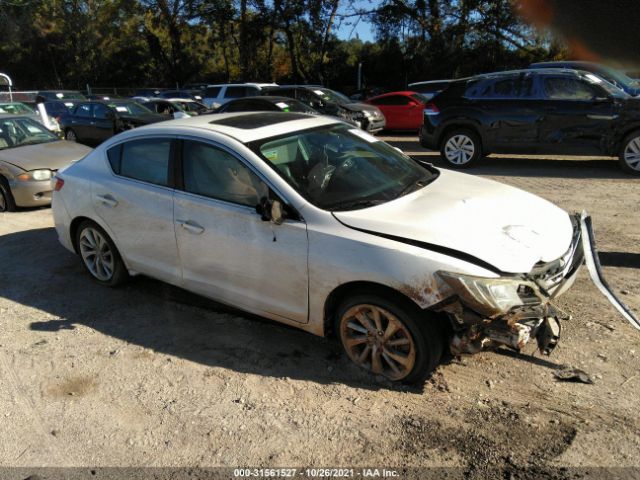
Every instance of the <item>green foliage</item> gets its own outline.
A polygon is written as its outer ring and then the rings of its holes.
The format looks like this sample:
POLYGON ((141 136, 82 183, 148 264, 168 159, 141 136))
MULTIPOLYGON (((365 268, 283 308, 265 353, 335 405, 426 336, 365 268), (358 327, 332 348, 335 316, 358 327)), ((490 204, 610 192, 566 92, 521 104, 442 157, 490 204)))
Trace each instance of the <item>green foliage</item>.
POLYGON ((401 89, 410 81, 464 76, 480 72, 523 66, 534 60, 563 55, 560 47, 522 24, 515 16, 507 0, 387 0, 367 2, 350 0, 0 0, 0 68, 11 76, 19 88, 83 88, 87 85, 119 87, 136 86, 172 86, 189 82, 264 81, 322 83, 339 88, 354 86, 358 67, 362 63, 365 84, 401 89), (338 40, 336 30, 341 23, 357 21, 360 16, 373 23, 376 33, 376 42, 363 42, 358 39, 338 40))

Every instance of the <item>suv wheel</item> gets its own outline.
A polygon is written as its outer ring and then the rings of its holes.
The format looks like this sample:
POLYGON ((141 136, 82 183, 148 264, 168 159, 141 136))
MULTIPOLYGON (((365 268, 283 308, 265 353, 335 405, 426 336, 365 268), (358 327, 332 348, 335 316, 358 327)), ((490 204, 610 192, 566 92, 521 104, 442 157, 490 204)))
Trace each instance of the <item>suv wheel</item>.
POLYGON ((336 330, 343 348, 351 360, 359 366, 375 374, 384 376, 393 381, 400 381, 408 383, 421 381, 432 372, 441 360, 444 342, 434 320, 420 314, 417 308, 382 297, 363 294, 348 299, 341 304, 338 310, 336 320, 336 330))
POLYGON ((640 175, 640 131, 635 131, 630 134, 624 139, 619 156, 619 160, 621 168, 628 173, 636 175, 640 175))
POLYGON ((482 155, 482 150, 480 140, 477 134, 468 129, 452 130, 443 138, 441 150, 441 156, 452 168, 468 168, 478 160, 482 155))
POLYGON ((68 129, 65 133, 65 139, 68 141, 76 142, 78 141, 77 136, 74 130, 70 129, 68 129))

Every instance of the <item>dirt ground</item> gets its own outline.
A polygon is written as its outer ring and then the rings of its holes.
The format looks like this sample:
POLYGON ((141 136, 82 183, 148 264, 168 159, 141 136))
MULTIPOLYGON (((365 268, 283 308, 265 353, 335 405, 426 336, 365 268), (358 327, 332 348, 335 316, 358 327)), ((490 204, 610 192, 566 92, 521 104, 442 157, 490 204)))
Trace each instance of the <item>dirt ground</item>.
MULTIPOLYGON (((551 357, 540 357, 530 345, 525 356, 505 352, 486 352, 442 365, 423 388, 399 388, 378 380, 352 366, 334 342, 239 312, 153 280, 138 277, 119 290, 98 286, 84 273, 78 259, 58 245, 49 208, 0 215, 0 467, 25 467, 18 471, 6 470, 1 478, 24 478, 31 467, 94 467, 93 478, 100 478, 101 468, 118 466, 141 467, 394 467, 403 476, 450 478, 640 478, 640 333, 629 326, 597 290, 583 269, 573 289, 561 298, 559 306, 574 317, 564 325, 562 342, 551 357), (583 369, 595 379, 592 385, 556 381, 552 372, 563 364, 583 369)), ((597 243, 606 278, 625 303, 640 313, 640 180, 625 176, 612 159, 498 156, 487 159, 470 173, 514 185, 549 199, 568 211, 587 210, 593 217, 597 243)), ((384 137, 410 154, 441 165, 438 155, 422 150, 411 136, 384 137)))

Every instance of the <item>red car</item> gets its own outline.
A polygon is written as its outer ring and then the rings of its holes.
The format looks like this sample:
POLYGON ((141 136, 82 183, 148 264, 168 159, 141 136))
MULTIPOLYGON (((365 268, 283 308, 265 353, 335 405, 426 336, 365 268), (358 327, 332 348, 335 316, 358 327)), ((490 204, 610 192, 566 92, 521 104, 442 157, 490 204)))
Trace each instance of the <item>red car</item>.
POLYGON ((423 111, 424 105, 428 103, 428 99, 419 93, 411 91, 400 91, 383 94, 366 100, 367 103, 377 106, 383 113, 386 119, 386 129, 391 130, 419 130, 423 121, 423 111))

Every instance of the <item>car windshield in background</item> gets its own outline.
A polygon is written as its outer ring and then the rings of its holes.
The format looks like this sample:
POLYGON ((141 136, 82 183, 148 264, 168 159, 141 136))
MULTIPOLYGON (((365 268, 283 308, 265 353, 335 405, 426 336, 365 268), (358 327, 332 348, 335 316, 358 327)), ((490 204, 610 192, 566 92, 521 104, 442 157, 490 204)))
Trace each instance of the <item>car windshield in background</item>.
POLYGON ((146 115, 154 113, 144 106, 136 102, 114 102, 109 104, 110 107, 116 110, 119 114, 138 115, 146 115))
POLYGON ((410 95, 413 99, 421 103, 426 103, 429 101, 430 97, 427 96, 419 93, 415 93, 410 95))
POLYGON ((46 143, 59 140, 59 138, 40 124, 28 118, 0 118, 0 150, 22 146, 46 143))
POLYGON ((588 73, 584 76, 590 83, 595 84, 606 90, 607 93, 614 97, 621 98, 631 97, 624 91, 612 84, 608 81, 604 80, 597 75, 592 73, 588 73))
POLYGON ((324 210, 354 210, 384 203, 421 188, 436 178, 438 171, 420 165, 392 147, 357 129, 345 125, 333 126, 300 132, 284 138, 260 140, 252 145, 256 152, 308 201, 324 210))
POLYGON ((314 89, 314 92, 321 96, 323 100, 341 104, 350 103, 354 103, 348 97, 338 92, 329 89, 323 88, 314 89))
POLYGON ((618 83, 622 85, 634 88, 640 88, 640 82, 631 78, 622 72, 616 69, 608 67, 603 66, 601 70, 601 74, 605 79, 609 81, 613 80, 614 84, 618 83))
POLYGON ((282 100, 275 103, 278 108, 285 112, 304 113, 317 114, 318 112, 312 108, 301 102, 297 100, 293 99, 282 100))
POLYGON ((0 103, 0 113, 5 113, 21 115, 32 115, 36 112, 26 105, 21 103, 0 103))

